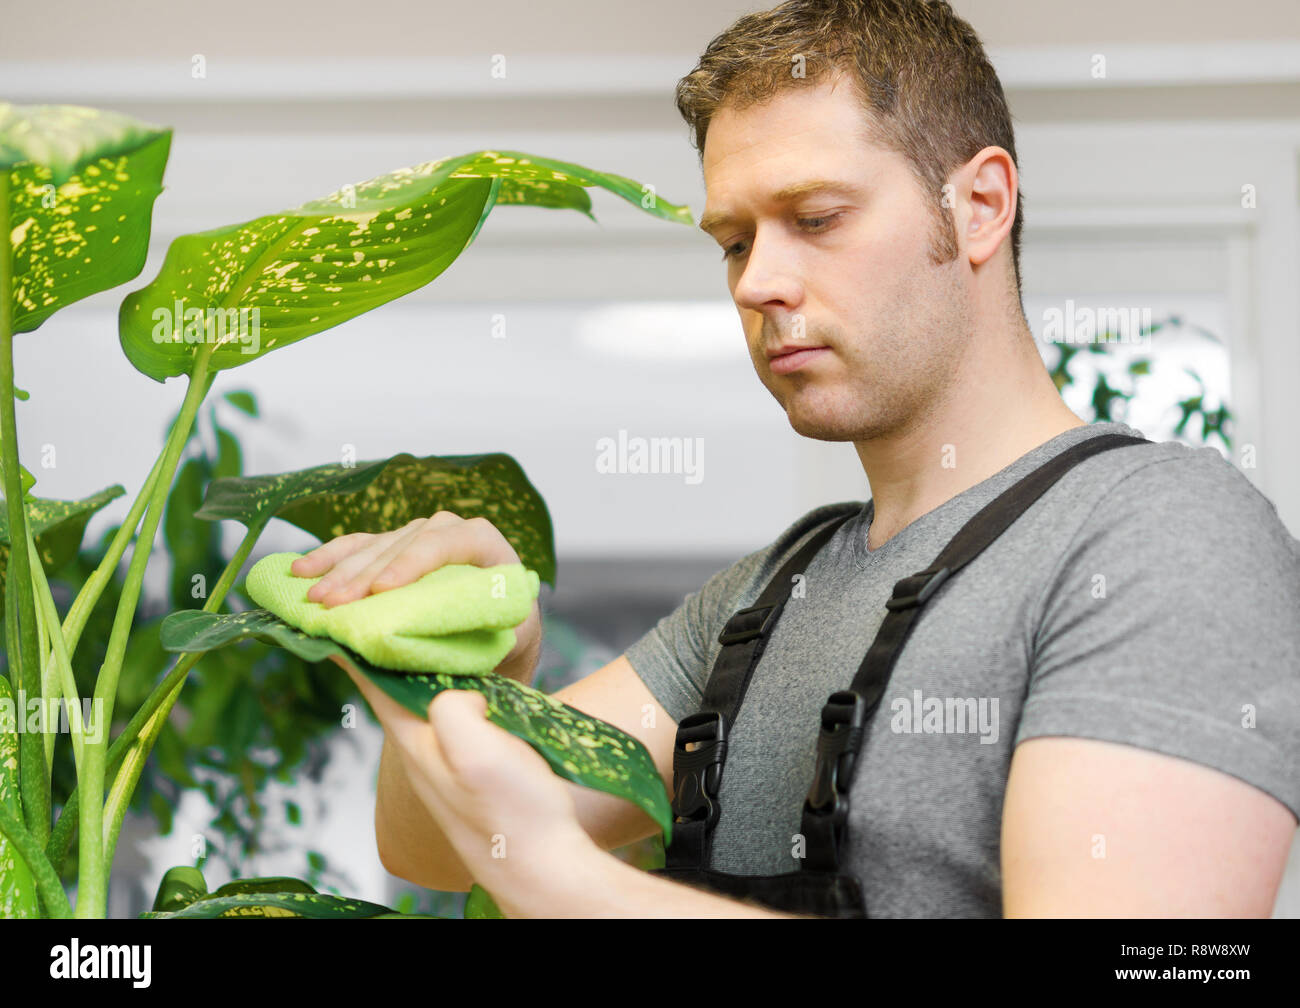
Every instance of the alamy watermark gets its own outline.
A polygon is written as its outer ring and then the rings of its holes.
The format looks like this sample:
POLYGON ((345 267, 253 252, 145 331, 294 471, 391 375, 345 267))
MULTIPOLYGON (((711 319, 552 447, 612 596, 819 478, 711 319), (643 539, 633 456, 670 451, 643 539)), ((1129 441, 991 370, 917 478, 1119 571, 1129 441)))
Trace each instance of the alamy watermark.
POLYGON ((171 308, 163 306, 154 309, 151 316, 154 325, 150 335, 157 345, 168 342, 193 344, 204 343, 239 343, 243 354, 254 355, 260 351, 260 308, 185 308, 178 299, 171 308))
POLYGON ((666 437, 662 438, 628 437, 627 430, 619 429, 617 438, 604 437, 597 440, 595 465, 597 473, 668 474, 684 474, 686 484, 699 484, 703 478, 703 438, 666 437))
POLYGON ((1054 306, 1044 310, 1042 339, 1045 343, 1090 344, 1100 343, 1139 346, 1150 346, 1152 315, 1150 307, 1077 306, 1072 299, 1066 299, 1064 309, 1054 306))
POLYGON ((896 697, 891 704, 892 716, 890 722, 891 731, 898 733, 919 734, 924 733, 947 734, 976 733, 980 735, 980 744, 995 744, 999 734, 999 697, 924 697, 920 689, 913 689, 911 697, 896 697))
POLYGON ((104 737, 103 698, 83 698, 80 707, 73 705, 69 707, 63 697, 27 697, 23 688, 16 690, 16 698, 0 697, 0 734, 40 734, 56 732, 67 733, 74 728, 85 733, 85 739, 93 744, 99 743, 104 737))

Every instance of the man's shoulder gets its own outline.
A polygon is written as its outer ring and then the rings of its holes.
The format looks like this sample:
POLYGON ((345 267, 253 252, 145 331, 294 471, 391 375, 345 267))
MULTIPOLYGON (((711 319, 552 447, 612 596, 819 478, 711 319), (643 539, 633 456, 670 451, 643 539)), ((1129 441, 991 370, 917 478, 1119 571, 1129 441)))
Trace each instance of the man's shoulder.
POLYGON ((1176 441, 1159 441, 1097 456, 1105 474, 1095 485, 1095 497, 1084 527, 1094 534, 1103 528, 1142 537, 1145 543, 1181 545, 1194 554, 1200 547, 1277 550, 1300 558, 1300 544, 1283 523, 1273 502, 1215 446, 1193 446, 1176 441))

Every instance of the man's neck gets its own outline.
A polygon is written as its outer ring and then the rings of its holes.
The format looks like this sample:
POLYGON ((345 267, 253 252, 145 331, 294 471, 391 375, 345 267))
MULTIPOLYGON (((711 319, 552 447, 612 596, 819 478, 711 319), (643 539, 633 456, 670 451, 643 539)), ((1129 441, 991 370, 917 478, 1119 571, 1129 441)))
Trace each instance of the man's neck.
POLYGON ((985 388, 983 397, 971 398, 941 416, 889 437, 854 443, 871 488, 874 512, 867 547, 875 550, 921 516, 1004 469, 1024 455, 1067 430, 1086 424, 1063 403, 1049 377, 1038 363, 1037 372, 1027 367, 1022 382, 1008 381, 1005 371, 998 383, 965 384, 966 388, 985 388))

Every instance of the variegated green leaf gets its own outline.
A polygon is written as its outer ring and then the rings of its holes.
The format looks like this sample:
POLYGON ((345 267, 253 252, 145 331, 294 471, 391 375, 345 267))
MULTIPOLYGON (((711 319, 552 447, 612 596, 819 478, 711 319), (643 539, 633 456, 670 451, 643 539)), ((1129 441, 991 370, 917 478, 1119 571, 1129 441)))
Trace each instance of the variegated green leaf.
MULTIPOLYGON (((28 522, 43 565, 47 573, 56 571, 73 559, 80 549, 87 524, 91 516, 125 492, 122 486, 114 485, 78 501, 69 501, 32 497, 26 497, 28 522)), ((0 599, 6 586, 10 538, 7 509, 0 508, 0 599)))
POLYGON ((178 866, 165 873, 151 912, 141 914, 145 918, 187 918, 191 919, 245 917, 367 918, 404 916, 380 905, 359 900, 319 893, 306 881, 290 877, 258 877, 233 880, 209 894, 203 875, 196 867, 178 866))
POLYGON ((152 907, 152 911, 175 911, 187 906, 195 900, 207 894, 207 884, 201 871, 196 867, 184 865, 171 868, 165 873, 157 891, 152 907))
POLYGON ((464 908, 464 919, 505 919, 505 916, 489 893, 476 883, 471 886, 464 908))
POLYGON ((504 453, 458 456, 417 457, 405 452, 388 459, 351 465, 330 464, 293 472, 247 477, 227 477, 211 481, 196 517, 212 521, 226 519, 239 521, 251 529, 263 527, 273 516, 290 523, 325 541, 352 532, 383 533, 445 509, 465 518, 486 517, 514 548, 524 566, 537 571, 541 580, 554 586, 556 573, 553 528, 545 502, 515 459, 504 453))
MULTIPOLYGON (((0 806, 12 815, 19 823, 23 821, 18 775, 18 747, 17 718, 23 716, 15 707, 14 695, 9 680, 0 673, 0 806)), ((5 837, 0 834, 0 918, 34 918, 40 916, 39 906, 33 874, 28 866, 5 837)))
POLYGON ((495 202, 577 209, 590 215, 584 186, 601 186, 660 218, 690 224, 689 210, 659 199, 652 189, 625 177, 519 152, 481 151, 393 171, 292 209, 236 225, 181 237, 173 241, 157 279, 124 300, 119 320, 121 344, 135 368, 158 381, 190 373, 196 346, 205 342, 214 346, 209 366, 214 370, 233 368, 318 333, 428 284, 445 270, 474 239, 495 202))
POLYGON ((358 919, 391 915, 395 912, 388 907, 366 901, 316 892, 251 892, 219 897, 214 896, 197 900, 177 911, 153 911, 142 913, 140 918, 183 919, 250 918, 277 918, 358 919))
POLYGON ((370 918, 375 920, 380 919, 449 919, 438 915, 412 914, 393 912, 394 913, 377 914, 370 918))
POLYGON ((424 718, 434 696, 446 689, 479 691, 487 698, 487 719, 531 745, 561 778, 634 802, 664 831, 666 843, 671 841, 671 809, 664 784, 647 750, 640 742, 614 726, 583 713, 538 690, 499 675, 475 676, 401 673, 371 665, 353 651, 329 639, 309 636, 262 609, 224 615, 191 610, 174 612, 164 619, 160 634, 161 647, 170 652, 203 652, 226 646, 250 636, 289 650, 310 663, 336 657, 367 677, 406 709, 424 718))
POLYGON ((304 880, 291 877, 274 876, 272 877, 257 877, 233 880, 219 887, 214 893, 197 897, 201 899, 221 898, 228 896, 254 893, 313 893, 317 890, 304 880))
POLYGON ((8 237, 13 255, 13 332, 33 331, 59 308, 132 279, 144 268, 154 202, 162 189, 161 181, 170 148, 171 132, 113 112, 68 105, 20 106, 0 102, 0 235, 8 237))

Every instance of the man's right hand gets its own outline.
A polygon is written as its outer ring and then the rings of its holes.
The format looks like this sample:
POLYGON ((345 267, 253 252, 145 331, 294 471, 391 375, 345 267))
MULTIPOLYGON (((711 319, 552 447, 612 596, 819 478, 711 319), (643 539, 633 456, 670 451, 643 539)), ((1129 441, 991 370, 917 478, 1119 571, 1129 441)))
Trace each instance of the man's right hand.
MULTIPOLYGON (((294 561, 289 572, 300 577, 322 577, 307 593, 307 599, 328 606, 339 605, 413 582, 420 577, 447 564, 467 564, 484 567, 521 562, 514 548, 491 522, 482 516, 464 520, 450 511, 440 511, 430 518, 417 518, 401 528, 380 534, 360 532, 337 537, 294 561)), ((530 684, 540 650, 541 630, 539 604, 535 599, 529 617, 515 628, 516 645, 498 667, 497 672, 530 684)))

